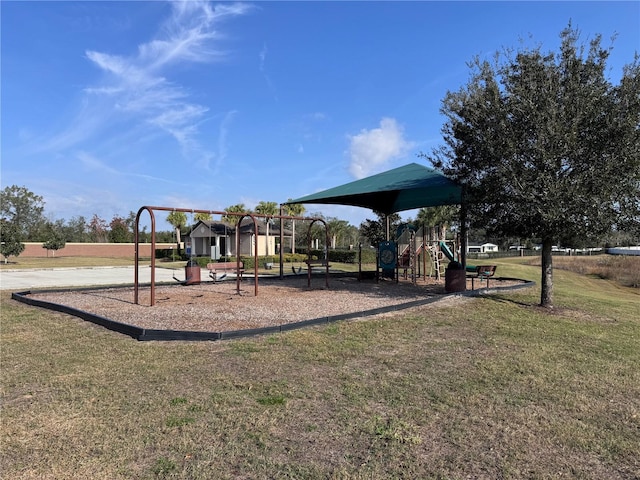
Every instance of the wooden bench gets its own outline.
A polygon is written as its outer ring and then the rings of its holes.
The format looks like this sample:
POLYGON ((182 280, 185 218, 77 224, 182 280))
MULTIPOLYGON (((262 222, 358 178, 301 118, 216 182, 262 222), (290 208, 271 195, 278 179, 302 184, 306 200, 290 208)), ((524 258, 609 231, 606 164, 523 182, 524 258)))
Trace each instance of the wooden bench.
POLYGON ((209 276, 213 279, 214 283, 217 279, 217 272, 224 272, 225 274, 230 271, 230 272, 235 273, 242 279, 244 271, 244 263, 241 261, 238 266, 237 262, 224 262, 208 263, 207 268, 209 271, 209 276))
POLYGON ((490 277, 494 276, 495 272, 496 272, 497 266, 493 265, 481 265, 475 267, 475 272, 468 276, 472 279, 472 291, 474 288, 474 279, 477 278, 481 280, 486 279, 487 283, 487 288, 489 288, 489 281, 490 277))

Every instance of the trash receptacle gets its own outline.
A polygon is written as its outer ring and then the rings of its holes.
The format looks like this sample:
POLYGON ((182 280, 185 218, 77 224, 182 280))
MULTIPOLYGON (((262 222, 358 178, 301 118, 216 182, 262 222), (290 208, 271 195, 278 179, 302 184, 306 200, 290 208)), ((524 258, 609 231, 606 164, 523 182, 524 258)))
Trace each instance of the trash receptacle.
POLYGON ((198 263, 194 260, 189 260, 186 265, 185 270, 185 285, 196 285, 201 283, 201 268, 198 263))
POLYGON ((466 290, 466 274, 465 270, 459 262, 450 262, 445 272, 445 291, 448 293, 458 292, 462 292, 466 290))

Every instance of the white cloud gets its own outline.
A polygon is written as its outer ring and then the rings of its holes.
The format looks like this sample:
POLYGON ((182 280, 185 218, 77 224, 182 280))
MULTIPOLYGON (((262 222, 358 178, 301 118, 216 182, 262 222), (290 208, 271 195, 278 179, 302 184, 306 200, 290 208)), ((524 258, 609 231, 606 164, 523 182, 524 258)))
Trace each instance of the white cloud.
POLYGON ((211 41, 222 36, 215 27, 226 18, 246 14, 252 7, 246 4, 218 5, 214 7, 208 2, 192 1, 184 1, 182 2, 172 2, 173 15, 166 23, 164 29, 164 37, 156 39, 139 47, 139 56, 142 61, 148 64, 150 68, 159 69, 169 63, 183 61, 206 62, 216 57, 224 55, 224 52, 215 48, 215 44, 211 41))
POLYGON ((312 120, 319 121, 323 121, 328 119, 328 115, 323 112, 315 112, 309 115, 309 116, 312 120))
POLYGON ((218 147, 216 167, 216 171, 221 165, 227 157, 228 150, 228 146, 227 139, 230 126, 233 120, 237 113, 237 110, 233 110, 226 113, 220 125, 218 135, 218 147))
POLYGON ((76 156, 79 161, 89 170, 99 171, 103 173, 114 175, 119 175, 118 171, 110 167, 103 162, 98 159, 90 154, 86 152, 79 152, 76 156))
POLYGON ((156 117, 149 120, 149 122, 163 129, 173 135, 180 144, 184 147, 191 147, 191 140, 197 133, 197 122, 209 109, 199 105, 194 105, 184 103, 177 104, 172 107, 168 107, 160 112, 156 117))
POLYGON ((278 101, 278 97, 277 92, 275 86, 271 80, 266 68, 266 62, 268 50, 266 43, 265 43, 259 54, 259 58, 260 60, 259 65, 259 69, 264 78, 268 88, 272 95, 275 101, 278 101))
POLYGON ((76 157, 87 170, 96 171, 102 174, 106 174, 114 176, 129 177, 136 179, 141 179, 154 182, 162 182, 172 184, 181 185, 180 183, 170 180, 145 174, 131 173, 125 171, 121 171, 111 167, 108 164, 87 152, 81 151, 76 153, 76 157))
POLYGON ((162 26, 156 36, 138 47, 131 55, 116 55, 108 52, 86 51, 86 58, 105 73, 101 81, 84 89, 86 95, 81 119, 91 118, 93 122, 74 121, 67 130, 43 143, 52 148, 79 147, 81 143, 102 132, 119 124, 129 131, 140 127, 166 133, 177 141, 186 158, 207 169, 213 153, 205 151, 200 142, 200 127, 210 108, 194 102, 190 91, 186 87, 171 80, 174 65, 182 63, 198 63, 211 62, 226 55, 219 47, 221 21, 248 13, 254 7, 246 4, 224 4, 215 6, 205 1, 172 2, 172 14, 162 26))
POLYGON ((267 53, 268 51, 266 43, 262 45, 264 46, 263 47, 259 54, 260 61, 260 65, 259 68, 261 72, 264 72, 267 53))
POLYGON ((350 142, 349 153, 350 161, 349 170, 352 175, 358 179, 362 178, 382 169, 392 160, 404 156, 414 144, 405 139, 402 127, 392 118, 382 118, 379 128, 368 130, 363 129, 358 135, 349 136, 350 142))

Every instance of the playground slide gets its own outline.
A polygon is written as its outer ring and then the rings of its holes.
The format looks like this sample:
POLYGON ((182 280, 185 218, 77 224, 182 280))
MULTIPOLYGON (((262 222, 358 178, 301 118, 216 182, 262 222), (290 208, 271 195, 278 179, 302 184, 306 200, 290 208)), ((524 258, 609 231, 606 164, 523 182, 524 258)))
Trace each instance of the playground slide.
MULTIPOLYGON (((439 246, 444 255, 450 260, 448 261, 456 261, 453 254, 449 248, 446 244, 446 243, 441 241, 440 243, 439 241, 439 246)), ((476 266, 467 264, 466 267, 466 271, 469 272, 476 272, 476 266)))

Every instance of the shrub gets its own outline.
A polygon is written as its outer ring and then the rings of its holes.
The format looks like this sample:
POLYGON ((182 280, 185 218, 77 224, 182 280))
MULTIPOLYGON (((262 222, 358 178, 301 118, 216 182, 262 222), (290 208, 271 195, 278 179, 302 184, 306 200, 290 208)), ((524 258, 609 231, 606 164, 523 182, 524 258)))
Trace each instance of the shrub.
POLYGON ((194 257, 193 260, 196 261, 199 266, 203 268, 206 268, 207 264, 212 262, 214 261, 207 257, 194 257))
POLYGON ((304 262, 307 258, 306 254, 297 253, 295 254, 290 253, 286 253, 284 254, 283 255, 283 259, 284 263, 299 263, 304 262))
POLYGON ((357 263, 358 255, 358 250, 329 250, 328 256, 330 261, 334 262, 345 263, 350 263, 352 264, 357 263))
POLYGON ((362 263, 376 263, 377 255, 377 254, 376 250, 371 248, 363 247, 361 253, 361 259, 362 263))
MULTIPOLYGON (((360 251, 357 247, 352 250, 328 250, 328 258, 330 262, 346 263, 350 263, 354 264, 358 263, 358 258, 360 251)), ((361 251, 362 263, 376 263, 376 249, 363 246, 361 251)), ((325 251, 321 249, 312 249, 311 252, 312 259, 316 260, 325 258, 325 251)), ((302 262, 307 259, 307 249, 303 248, 296 248, 303 256, 302 262)))

